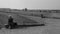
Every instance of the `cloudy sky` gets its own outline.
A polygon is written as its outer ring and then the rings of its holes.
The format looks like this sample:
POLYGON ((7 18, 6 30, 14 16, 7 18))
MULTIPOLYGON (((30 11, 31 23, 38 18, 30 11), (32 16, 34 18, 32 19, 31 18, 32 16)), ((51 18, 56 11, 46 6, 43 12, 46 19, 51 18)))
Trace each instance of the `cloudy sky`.
POLYGON ((11 8, 15 9, 13 8, 18 9, 25 8, 29 8, 32 9, 30 8, 35 9, 60 9, 60 0, 0 0, 0 8, 11 8))

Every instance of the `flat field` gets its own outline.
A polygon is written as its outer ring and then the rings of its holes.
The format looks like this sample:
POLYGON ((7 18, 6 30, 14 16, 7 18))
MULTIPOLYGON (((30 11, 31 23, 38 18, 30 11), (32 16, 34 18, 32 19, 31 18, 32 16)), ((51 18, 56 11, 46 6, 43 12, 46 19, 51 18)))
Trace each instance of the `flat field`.
MULTIPOLYGON (((0 12, 0 24, 1 22, 0 26, 1 24, 0 28, 2 25, 3 28, 1 29, 0 30, 0 34, 60 34, 60 19, 56 19, 48 18, 41 18, 40 15, 42 13, 36 12, 38 13, 34 12, 26 12, 20 11, 22 12, 7 12, 9 13, 5 12, 0 12), (33 23, 39 23, 37 24, 45 23, 46 25, 47 26, 42 26, 30 27, 25 28, 13 29, 8 29, 4 28, 4 25, 5 24, 9 23, 8 22, 8 18, 10 18, 7 16, 12 15, 14 19, 14 21, 15 21, 20 25, 24 23, 28 23, 28 22, 32 24, 33 23), (30 15, 33 14, 35 15, 30 15), (36 15, 38 16, 35 16, 36 15)), ((49 13, 45 14, 44 12, 44 14, 48 16, 49 15, 52 17, 59 17, 59 14, 57 13, 52 13, 52 15, 49 13), (58 15, 57 16, 57 14, 58 14, 58 15)))

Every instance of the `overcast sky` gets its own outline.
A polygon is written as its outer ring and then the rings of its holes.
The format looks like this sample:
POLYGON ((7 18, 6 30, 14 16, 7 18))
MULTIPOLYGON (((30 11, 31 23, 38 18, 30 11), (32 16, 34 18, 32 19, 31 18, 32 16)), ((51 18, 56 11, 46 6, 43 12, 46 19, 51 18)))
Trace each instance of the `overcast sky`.
POLYGON ((0 8, 14 8, 12 9, 16 8, 15 9, 25 8, 29 8, 32 9, 30 8, 37 9, 60 9, 60 0, 0 0, 0 8))

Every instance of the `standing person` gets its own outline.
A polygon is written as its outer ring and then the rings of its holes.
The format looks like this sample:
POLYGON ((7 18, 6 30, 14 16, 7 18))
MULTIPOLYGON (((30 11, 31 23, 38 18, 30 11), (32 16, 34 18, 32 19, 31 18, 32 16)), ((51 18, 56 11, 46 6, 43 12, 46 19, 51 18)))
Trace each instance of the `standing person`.
POLYGON ((41 14, 41 18, 43 18, 43 14, 41 14))
POLYGON ((42 14, 41 14, 41 18, 47 18, 42 14))
POLYGON ((8 24, 10 28, 13 28, 13 19, 11 15, 10 15, 8 20, 8 24))

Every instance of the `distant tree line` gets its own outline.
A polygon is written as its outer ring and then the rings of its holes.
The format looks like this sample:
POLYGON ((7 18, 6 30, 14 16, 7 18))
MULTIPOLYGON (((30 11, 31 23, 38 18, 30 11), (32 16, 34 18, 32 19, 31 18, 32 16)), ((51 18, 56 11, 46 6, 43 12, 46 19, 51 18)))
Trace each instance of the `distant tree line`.
POLYGON ((60 10, 40 10, 40 12, 46 13, 44 12, 53 13, 60 13, 60 10))

